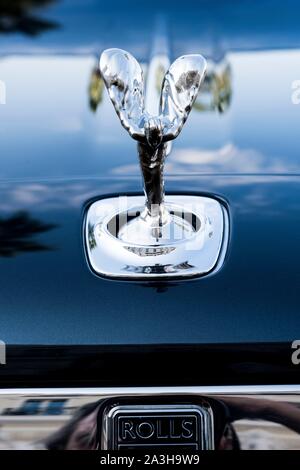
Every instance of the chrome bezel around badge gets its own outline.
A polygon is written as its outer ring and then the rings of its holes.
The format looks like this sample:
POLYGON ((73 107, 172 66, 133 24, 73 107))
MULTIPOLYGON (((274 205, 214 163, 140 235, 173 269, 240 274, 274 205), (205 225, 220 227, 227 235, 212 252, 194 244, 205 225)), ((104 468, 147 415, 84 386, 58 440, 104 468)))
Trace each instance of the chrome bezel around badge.
POLYGON ((112 198, 102 199, 92 203, 87 211, 85 223, 85 234, 87 258, 93 271, 103 277, 135 280, 180 279, 198 277, 218 270, 222 265, 227 247, 229 235, 228 213, 224 205, 214 198, 201 196, 191 196, 167 195, 165 204, 169 212, 174 214, 185 208, 186 214, 181 212, 180 217, 194 227, 188 238, 181 238, 180 230, 177 235, 172 234, 164 239, 160 238, 155 242, 148 244, 144 242, 139 243, 138 235, 135 243, 126 240, 126 236, 120 239, 118 235, 124 226, 128 226, 128 219, 132 220, 139 217, 144 208, 144 196, 123 196, 112 198))
POLYGON ((125 447, 132 449, 133 448, 137 449, 146 447, 150 449, 162 446, 165 448, 176 446, 178 450, 180 446, 185 447, 190 446, 194 451, 205 450, 214 450, 214 426, 213 413, 211 408, 207 403, 205 407, 194 405, 175 404, 169 405, 151 405, 144 404, 142 405, 118 405, 104 411, 102 423, 102 431, 101 450, 120 450, 125 447), (160 418, 167 418, 190 417, 193 416, 197 418, 196 427, 197 435, 192 443, 181 441, 172 442, 172 438, 167 438, 159 444, 156 442, 149 442, 148 437, 144 442, 134 443, 134 442, 122 444, 119 438, 119 418, 125 417, 133 419, 135 418, 148 420, 160 418))

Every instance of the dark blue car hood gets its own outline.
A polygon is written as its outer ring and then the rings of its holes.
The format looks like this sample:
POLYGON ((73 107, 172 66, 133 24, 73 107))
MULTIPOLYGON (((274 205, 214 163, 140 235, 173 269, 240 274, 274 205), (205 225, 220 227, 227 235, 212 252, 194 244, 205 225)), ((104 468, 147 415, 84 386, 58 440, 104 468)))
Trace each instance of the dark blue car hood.
POLYGON ((166 191, 182 193, 215 194, 228 203, 231 229, 229 249, 223 268, 216 275, 186 282, 153 284, 104 280, 92 273, 87 264, 83 247, 82 228, 85 207, 95 198, 124 193, 129 194, 142 190, 135 145, 122 129, 104 90, 100 97, 96 112, 91 104, 90 89, 99 54, 104 47, 118 46, 133 52, 142 63, 147 64, 154 15, 149 6, 128 10, 126 5, 103 6, 93 2, 66 2, 49 3, 49 8, 26 13, 25 24, 29 17, 47 26, 36 34, 17 27, 2 31, 0 50, 0 79, 6 83, 6 105, 0 106, 0 134, 1 156, 0 179, 0 283, 1 339, 10 344, 77 344, 81 345, 221 343, 291 341, 299 330, 300 198, 299 127, 300 107, 292 103, 292 83, 299 77, 300 41, 298 22, 300 7, 294 2, 258 2, 254 7, 252 2, 197 2, 192 16, 175 3, 166 15, 170 30, 173 57, 188 52, 202 52, 215 64, 222 63, 229 67, 231 95, 225 112, 195 108, 187 125, 174 145, 166 166, 166 191), (267 13, 271 7, 273 13, 271 22, 267 13))

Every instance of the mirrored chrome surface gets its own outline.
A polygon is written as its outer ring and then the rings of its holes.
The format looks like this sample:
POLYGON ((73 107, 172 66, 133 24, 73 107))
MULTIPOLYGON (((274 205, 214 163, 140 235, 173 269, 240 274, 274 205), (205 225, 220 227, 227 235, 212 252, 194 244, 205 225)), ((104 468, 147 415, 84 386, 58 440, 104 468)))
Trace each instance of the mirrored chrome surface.
POLYGON ((108 277, 138 279, 153 279, 162 278, 178 279, 199 276, 220 268, 223 262, 228 242, 228 212, 222 204, 213 198, 194 196, 166 196, 167 217, 172 217, 172 223, 160 224, 160 216, 150 217, 144 209, 144 201, 142 196, 123 197, 103 199, 92 203, 87 212, 85 223, 85 239, 87 256, 91 267, 96 273, 108 277))
POLYGON ((111 397, 140 397, 145 396, 158 397, 189 395, 192 404, 194 399, 204 396, 221 401, 226 405, 228 412, 227 423, 217 449, 264 449, 269 450, 300 449, 300 386, 244 386, 204 387, 108 388, 47 389, 1 389, 0 394, 0 449, 7 449, 83 449, 99 449, 99 436, 97 432, 97 419, 99 407, 103 399, 111 397))
POLYGON ((143 69, 136 60, 129 52, 118 49, 106 49, 100 57, 100 70, 112 102, 123 126, 134 139, 154 147, 163 142, 174 139, 179 134, 196 98, 206 70, 206 60, 199 54, 193 54, 182 56, 174 61, 165 75, 163 80, 158 116, 150 115, 145 108, 143 69), (155 132, 151 133, 151 122, 155 123, 155 132))

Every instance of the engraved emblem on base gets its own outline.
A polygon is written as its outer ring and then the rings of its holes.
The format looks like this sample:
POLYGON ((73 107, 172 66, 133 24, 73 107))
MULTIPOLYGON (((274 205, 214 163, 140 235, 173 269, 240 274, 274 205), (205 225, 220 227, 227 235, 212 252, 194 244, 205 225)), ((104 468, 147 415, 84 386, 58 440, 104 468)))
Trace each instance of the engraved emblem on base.
POLYGON ((101 445, 102 449, 107 450, 132 450, 153 449, 171 451, 189 451, 210 450, 214 450, 213 421, 213 416, 212 409, 207 405, 202 407, 195 405, 174 404, 172 405, 127 405, 115 406, 109 410, 105 411, 103 419, 103 437, 101 445))
POLYGON ((102 53, 100 60, 100 71, 112 102, 123 126, 136 141, 140 165, 144 183, 145 198, 138 196, 126 196, 122 198, 101 199, 90 206, 87 213, 85 227, 85 235, 87 254, 92 269, 97 273, 106 277, 135 279, 178 278, 193 277, 206 274, 219 267, 223 261, 228 239, 228 217, 225 207, 214 198, 183 195, 165 196, 164 189, 163 170, 169 142, 177 137, 181 131, 195 100, 205 73, 206 61, 201 55, 188 55, 178 58, 170 67, 163 80, 158 116, 151 116, 145 108, 143 74, 140 65, 128 52, 118 49, 108 49, 102 53))

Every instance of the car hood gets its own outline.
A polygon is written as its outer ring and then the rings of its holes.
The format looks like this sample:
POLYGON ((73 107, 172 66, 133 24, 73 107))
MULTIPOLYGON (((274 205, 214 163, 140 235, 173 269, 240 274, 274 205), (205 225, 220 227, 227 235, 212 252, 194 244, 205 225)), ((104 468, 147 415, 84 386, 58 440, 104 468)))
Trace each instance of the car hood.
POLYGON ((117 17, 109 6, 98 8, 94 2, 85 2, 51 4, 39 14, 45 30, 36 35, 25 35, 23 30, 5 35, 0 47, 0 79, 6 84, 6 104, 0 107, 1 126, 0 211, 1 339, 10 344, 97 344, 224 343, 292 340, 300 325, 298 312, 300 204, 299 121, 300 107, 292 103, 293 81, 297 79, 300 56, 298 26, 293 8, 300 9, 290 1, 282 17, 280 2, 269 2, 275 13, 271 24, 267 17, 268 5, 252 7, 251 2, 223 2, 220 11, 207 2, 195 7, 195 19, 179 15, 174 6, 166 16, 173 37, 172 50, 174 57, 183 53, 202 52, 208 57, 210 74, 182 133, 175 143, 166 163, 166 191, 174 193, 213 194, 227 202, 230 216, 230 244, 223 268, 215 275, 185 282, 158 283, 113 281, 98 277, 90 271, 85 256, 82 232, 85 209, 94 198, 142 192, 135 144, 121 127, 97 72, 98 55, 104 47, 118 46, 133 52, 147 70, 149 46, 154 16, 144 7, 132 16, 120 4, 117 17))

